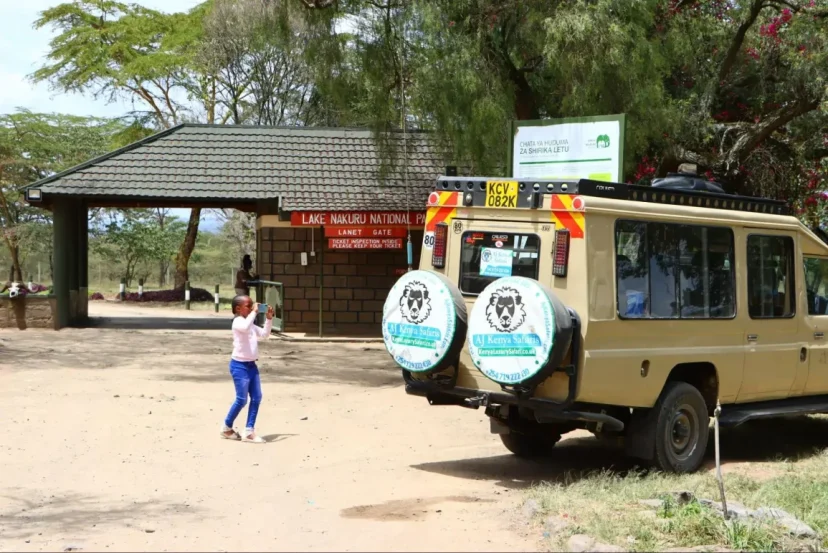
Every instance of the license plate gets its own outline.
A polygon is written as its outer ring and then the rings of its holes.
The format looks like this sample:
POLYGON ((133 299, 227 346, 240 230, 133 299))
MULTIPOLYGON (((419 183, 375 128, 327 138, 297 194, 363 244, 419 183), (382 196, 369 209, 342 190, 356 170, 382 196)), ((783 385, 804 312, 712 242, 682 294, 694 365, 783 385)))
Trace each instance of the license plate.
POLYGON ((517 197, 518 193, 518 181, 487 181, 486 207, 501 208, 516 208, 517 197))

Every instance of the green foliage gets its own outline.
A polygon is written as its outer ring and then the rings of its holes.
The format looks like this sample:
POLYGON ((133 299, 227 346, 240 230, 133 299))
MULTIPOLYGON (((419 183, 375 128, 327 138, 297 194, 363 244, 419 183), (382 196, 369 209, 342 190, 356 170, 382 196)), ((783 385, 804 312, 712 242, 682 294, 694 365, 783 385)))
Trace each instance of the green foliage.
POLYGON ((504 174, 510 122, 514 120, 627 113, 625 178, 642 182, 678 169, 679 164, 689 162, 733 192, 784 198, 799 206, 811 192, 828 186, 820 160, 828 156, 828 117, 825 110, 828 1, 778 2, 772 0, 691 2, 676 0, 580 0, 544 2, 531 0, 444 0, 411 2, 354 0, 342 2, 307 2, 306 24, 313 30, 308 59, 319 69, 317 84, 330 95, 344 121, 369 124, 382 142, 384 131, 401 127, 404 118, 409 128, 432 130, 449 144, 457 162, 477 174, 504 174), (817 182, 806 185, 815 163, 819 166, 817 182))
POLYGON ((192 41, 198 38, 191 31, 201 28, 184 19, 181 14, 169 15, 134 4, 127 4, 111 0, 82 0, 57 5, 44 11, 35 23, 36 28, 51 27, 59 32, 51 41, 47 63, 32 75, 35 82, 48 81, 59 91, 85 93, 114 99, 119 96, 143 101, 160 126, 168 127, 178 122, 182 107, 175 97, 176 90, 182 86, 180 76, 189 61, 186 36, 192 41))
POLYGON ((121 268, 120 273, 130 285, 135 278, 147 278, 150 273, 150 263, 170 259, 176 252, 186 230, 186 224, 177 219, 168 221, 162 227, 152 215, 138 210, 125 210, 119 214, 115 214, 110 223, 91 229, 90 250, 112 264, 121 268))
MULTIPOLYGON (((704 472, 688 475, 673 475, 635 471, 624 473, 608 470, 571 472, 557 481, 539 484, 530 489, 529 494, 540 506, 540 518, 552 515, 566 521, 569 525, 557 535, 549 535, 551 550, 564 550, 568 538, 574 534, 586 534, 601 542, 621 546, 630 551, 660 551, 677 547, 723 547, 737 551, 782 551, 803 550, 817 545, 788 535, 784 529, 770 521, 751 519, 725 520, 720 512, 700 502, 699 498, 719 500, 717 481, 711 473, 704 472), (672 494, 679 490, 689 491, 696 497, 685 503, 679 503, 672 494), (639 500, 662 499, 662 506, 654 511, 644 507, 639 500)), ((828 523, 825 501, 828 482, 828 455, 814 451, 815 456, 788 463, 781 461, 751 464, 753 469, 779 474, 758 481, 740 472, 729 472, 725 479, 728 503, 739 502, 752 509, 764 506, 784 509, 810 526, 823 536, 828 523)), ((812 420, 813 426, 819 426, 818 420, 812 420)))
POLYGON ((55 114, 40 114, 22 110, 12 114, 0 115, 0 232, 9 254, 14 278, 22 280, 21 265, 28 251, 35 251, 51 256, 50 217, 48 212, 32 207, 25 203, 22 192, 22 187, 98 156, 121 144, 123 133, 130 127, 123 121, 55 114))

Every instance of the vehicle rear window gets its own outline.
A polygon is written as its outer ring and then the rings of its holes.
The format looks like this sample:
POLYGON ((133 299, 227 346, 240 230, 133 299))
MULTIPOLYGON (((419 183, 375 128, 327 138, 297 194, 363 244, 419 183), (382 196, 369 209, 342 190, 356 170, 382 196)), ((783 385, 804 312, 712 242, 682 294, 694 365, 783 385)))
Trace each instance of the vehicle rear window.
POLYGON ((478 295, 490 283, 504 276, 519 276, 538 279, 540 238, 533 234, 467 231, 462 236, 460 275, 459 283, 462 293, 478 295))

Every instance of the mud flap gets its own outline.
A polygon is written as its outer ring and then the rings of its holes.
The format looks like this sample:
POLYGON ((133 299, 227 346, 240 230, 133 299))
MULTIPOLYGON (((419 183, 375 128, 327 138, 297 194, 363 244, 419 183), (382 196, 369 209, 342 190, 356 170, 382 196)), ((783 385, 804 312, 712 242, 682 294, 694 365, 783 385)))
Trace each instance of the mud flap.
POLYGON ((490 432, 493 434, 509 434, 510 430, 508 426, 499 420, 494 417, 489 417, 490 423, 490 432))
POLYGON ((655 457, 655 435, 657 419, 657 413, 655 409, 648 409, 646 410, 634 410, 632 414, 626 430, 624 443, 626 455, 646 461, 652 461, 655 457))

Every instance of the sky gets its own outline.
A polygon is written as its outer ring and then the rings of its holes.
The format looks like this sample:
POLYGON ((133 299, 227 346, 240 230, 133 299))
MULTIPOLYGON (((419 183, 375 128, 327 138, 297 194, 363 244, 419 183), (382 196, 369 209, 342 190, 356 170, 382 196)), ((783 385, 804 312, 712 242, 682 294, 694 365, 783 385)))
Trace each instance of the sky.
MULTIPOLYGON (((12 113, 21 107, 35 112, 52 112, 86 116, 103 116, 108 117, 121 115, 133 109, 132 103, 122 100, 109 104, 105 98, 98 99, 77 94, 65 94, 50 90, 48 83, 32 84, 28 77, 46 61, 46 56, 53 33, 50 28, 34 29, 33 24, 43 10, 59 5, 61 0, 0 0, 0 113, 12 113)), ((137 0, 137 3, 153 9, 168 12, 186 11, 198 4, 201 0, 137 0)), ((215 222, 204 217, 201 228, 215 229, 215 222)), ((175 210, 176 214, 186 220, 190 210, 175 210)))

